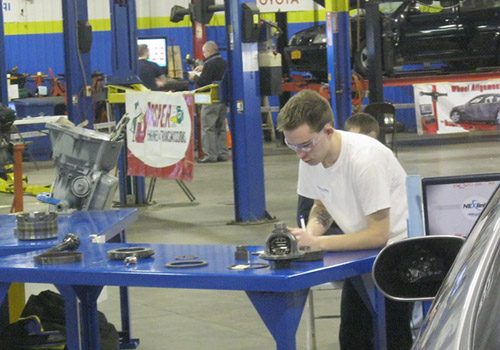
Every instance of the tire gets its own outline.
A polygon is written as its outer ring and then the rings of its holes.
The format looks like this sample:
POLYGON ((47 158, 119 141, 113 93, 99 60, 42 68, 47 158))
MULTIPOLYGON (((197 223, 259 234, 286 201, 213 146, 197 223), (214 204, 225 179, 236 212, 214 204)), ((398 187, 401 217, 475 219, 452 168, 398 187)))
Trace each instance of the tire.
POLYGON ((354 70, 361 75, 365 77, 367 76, 368 72, 368 59, 366 41, 364 38, 360 43, 359 47, 357 49, 354 53, 354 70))
POLYGON ((462 118, 461 113, 457 110, 452 110, 450 113, 450 117, 451 121, 455 123, 459 123, 460 122, 462 118))

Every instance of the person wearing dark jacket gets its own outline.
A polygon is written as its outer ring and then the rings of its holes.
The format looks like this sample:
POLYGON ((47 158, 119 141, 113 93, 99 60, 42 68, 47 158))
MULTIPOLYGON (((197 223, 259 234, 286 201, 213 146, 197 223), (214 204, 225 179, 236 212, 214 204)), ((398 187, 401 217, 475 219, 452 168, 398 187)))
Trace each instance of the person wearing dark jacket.
MULTIPOLYGON (((201 109, 201 133, 202 147, 205 154, 204 158, 198 159, 198 163, 213 163, 219 161, 227 161, 229 154, 227 143, 226 125, 225 125, 227 114, 225 103, 215 103, 208 105, 203 105, 201 109)), ((202 49, 205 59, 203 65, 195 68, 195 72, 191 73, 190 76, 198 87, 206 86, 222 79, 226 69, 226 62, 219 53, 217 44, 213 41, 208 41, 203 45, 202 49), (199 76, 196 74, 202 72, 199 76)))
POLYGON ((149 49, 147 45, 143 44, 138 46, 139 59, 138 64, 138 71, 139 77, 143 83, 146 87, 152 90, 160 90, 166 84, 167 80, 166 76, 164 75, 160 66, 154 62, 149 61, 149 49))

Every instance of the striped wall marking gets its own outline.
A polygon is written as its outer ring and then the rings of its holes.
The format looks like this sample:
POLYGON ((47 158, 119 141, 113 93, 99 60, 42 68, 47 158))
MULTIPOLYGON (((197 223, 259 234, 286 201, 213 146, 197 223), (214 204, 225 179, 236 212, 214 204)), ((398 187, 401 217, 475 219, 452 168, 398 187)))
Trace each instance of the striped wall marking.
POLYGON ((317 10, 319 11, 315 11, 293 12, 288 12, 287 15, 288 23, 303 23, 321 21, 325 21, 326 19, 326 11, 324 10, 317 10))
POLYGON ((93 32, 94 31, 110 31, 111 29, 111 23, 110 19, 89 19, 90 24, 91 24, 93 32))
POLYGON ((62 33, 63 29, 63 21, 42 21, 40 22, 25 22, 9 23, 5 23, 5 35, 14 35, 37 34, 62 33))
MULTIPOLYGON (((36 22, 15 22, 5 23, 5 35, 49 34, 52 33, 63 33, 63 21, 38 21, 36 22)), ((186 28, 191 27, 191 21, 187 15, 181 22, 175 23, 171 22, 169 17, 143 17, 137 18, 137 25, 138 29, 171 28, 186 28)), ((287 13, 289 23, 307 23, 319 21, 325 21, 325 10, 318 11, 292 12, 287 13)), ((92 26, 93 31, 111 31, 111 26, 110 19, 90 19, 89 21, 92 26)), ((223 13, 215 13, 208 26, 225 26, 225 17, 223 13)), ((263 13, 260 18, 275 21, 275 13, 263 13)))

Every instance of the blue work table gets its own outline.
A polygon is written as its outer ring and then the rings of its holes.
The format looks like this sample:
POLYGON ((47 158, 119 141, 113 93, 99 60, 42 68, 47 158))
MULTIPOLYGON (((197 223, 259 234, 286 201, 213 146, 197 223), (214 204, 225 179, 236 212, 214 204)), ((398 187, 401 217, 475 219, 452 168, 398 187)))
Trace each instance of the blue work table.
POLYGON ((59 214, 58 219, 58 238, 37 240, 18 240, 14 233, 14 228, 16 228, 16 221, 15 214, 7 215, 0 215, 0 257, 8 255, 41 249, 47 249, 60 243, 67 233, 73 233, 78 235, 82 244, 86 244, 92 240, 91 235, 101 236, 105 242, 114 241, 125 242, 125 235, 124 230, 138 218, 138 213, 137 209, 121 209, 119 210, 87 211, 76 211, 69 214, 59 214))
MULTIPOLYGON (((58 237, 53 239, 33 240, 18 240, 14 233, 14 228, 16 228, 16 219, 14 214, 8 215, 0 215, 0 256, 3 260, 6 256, 43 249, 46 250, 60 243, 67 233, 73 233, 79 235, 81 247, 87 246, 91 243, 94 236, 103 241, 108 242, 126 242, 125 229, 138 219, 138 210, 134 208, 127 209, 90 211, 75 211, 71 213, 63 214, 58 214, 58 237)), ((140 340, 131 338, 129 311, 128 293, 127 288, 120 288, 121 322, 121 346, 131 349, 135 349, 140 340)), ((26 282, 19 279, 10 282, 26 282)), ((0 323, 8 321, 2 319, 0 323)))
MULTIPOLYGON (((99 336, 97 310, 97 299, 104 286, 176 288, 208 289, 217 290, 240 290, 246 293, 276 341, 278 350, 287 350, 296 349, 295 336, 310 287, 315 285, 369 273, 378 250, 327 253, 322 261, 306 262, 293 262, 285 269, 268 268, 249 270, 230 270, 229 266, 235 264, 235 246, 207 245, 180 245, 120 244, 120 247, 151 247, 156 252, 152 258, 140 259, 137 264, 126 265, 123 261, 112 261, 107 259, 107 250, 118 248, 116 244, 85 244, 79 249, 85 255, 82 262, 63 265, 36 265, 32 258, 41 251, 33 251, 5 257, 0 260, 0 299, 4 296, 11 282, 48 283, 54 284, 65 298, 69 349, 99 350, 99 336), (178 257, 193 256, 208 262, 207 266, 188 268, 167 268, 164 264, 176 261, 178 257), (78 299, 81 306, 78 310, 78 299)), ((379 334, 385 334, 384 312, 377 312, 380 328, 375 327, 379 334)), ((374 300, 374 311, 383 310, 383 297, 377 296, 374 300)), ((249 261, 263 263, 268 262, 251 253, 249 261)), ((385 336, 375 341, 385 348, 385 336)), ((250 252, 261 251, 263 247, 248 247, 250 252)))

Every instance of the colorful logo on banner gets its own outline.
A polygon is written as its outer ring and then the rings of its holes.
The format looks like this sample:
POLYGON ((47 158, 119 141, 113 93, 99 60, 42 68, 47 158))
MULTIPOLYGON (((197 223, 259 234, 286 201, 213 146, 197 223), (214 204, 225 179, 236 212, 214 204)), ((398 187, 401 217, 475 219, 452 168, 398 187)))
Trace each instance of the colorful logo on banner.
POLYGON ((167 178, 182 180, 191 180, 193 172, 194 149, 193 140, 193 98, 192 94, 157 92, 128 92, 126 96, 126 112, 130 119, 127 127, 128 175, 167 178))
POLYGON ((496 80, 482 81, 456 82, 421 84, 414 85, 414 94, 417 123, 419 134, 436 134, 484 130, 498 130, 500 126, 500 81, 496 80))

